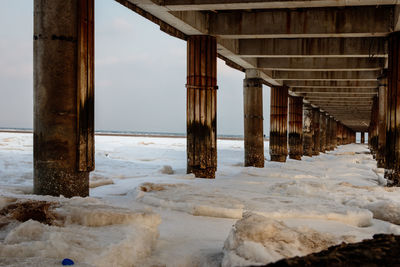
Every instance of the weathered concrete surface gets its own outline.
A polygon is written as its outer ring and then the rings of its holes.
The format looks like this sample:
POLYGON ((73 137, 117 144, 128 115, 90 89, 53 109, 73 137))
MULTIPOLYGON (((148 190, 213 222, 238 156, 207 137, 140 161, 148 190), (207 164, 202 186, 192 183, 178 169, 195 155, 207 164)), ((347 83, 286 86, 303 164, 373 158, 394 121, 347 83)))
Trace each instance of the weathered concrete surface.
POLYGON ((301 97, 289 96, 289 159, 301 160, 303 153, 303 129, 302 125, 303 121, 303 98, 301 97))
POLYGON ((270 150, 271 161, 285 162, 288 154, 287 128, 288 116, 288 87, 271 87, 271 98, 270 121, 270 131, 269 152, 270 150))
POLYGON ((385 166, 385 160, 386 138, 386 121, 387 93, 387 77, 385 73, 379 80, 380 83, 379 88, 379 93, 378 97, 379 101, 378 128, 378 147, 376 157, 377 162, 377 166, 380 168, 384 168, 385 166))
POLYGON ((217 49, 215 37, 204 35, 198 35, 189 37, 187 44, 188 45, 187 54, 187 115, 187 173, 194 173, 196 177, 203 178, 215 178, 215 174, 217 167, 217 118, 216 114, 217 110, 217 49))
POLYGON ((365 37, 361 38, 304 38, 282 39, 274 39, 270 38, 264 39, 240 39, 238 42, 238 49, 237 54, 243 57, 328 57, 368 57, 372 54, 377 57, 385 57, 387 53, 387 44, 385 38, 371 37, 365 37))
POLYGON ((327 81, 331 80, 336 81, 376 81, 380 75, 380 71, 272 71, 272 77, 277 80, 318 80, 327 81))
POLYGON ((34 7, 34 193, 38 194, 70 197, 77 196, 87 197, 89 193, 89 173, 94 167, 94 100, 93 91, 94 55, 93 51, 94 39, 94 2, 90 0, 80 1, 76 0, 56 1, 34 0, 34 7))
POLYGON ((259 78, 248 78, 243 80, 243 90, 244 112, 244 140, 245 162, 245 166, 252 166, 261 168, 264 167, 264 145, 263 122, 262 80, 259 78))
POLYGON ((325 58, 321 57, 314 57, 310 58, 304 57, 299 58, 297 57, 290 58, 284 57, 273 57, 269 58, 253 58, 258 60, 257 63, 257 67, 262 69, 269 70, 274 70, 289 71, 293 70, 300 71, 374 71, 379 70, 385 66, 385 58, 360 58, 338 57, 340 58, 330 57, 325 58))
POLYGON ((356 0, 313 0, 309 1, 299 0, 284 0, 282 1, 272 0, 203 0, 164 0, 160 3, 170 10, 177 11, 218 10, 257 9, 297 8, 312 7, 333 7, 356 6, 360 6, 364 5, 368 6, 383 5, 390 5, 395 2, 392 0, 362 0, 364 1, 356 0))
POLYGON ((303 106, 303 152, 305 156, 310 156, 310 158, 313 154, 314 143, 313 142, 313 133, 314 135, 313 122, 314 117, 313 114, 313 109, 311 105, 305 103, 303 106))
POLYGON ((315 157, 315 155, 319 155, 320 149, 320 112, 319 108, 313 108, 313 127, 312 125, 313 131, 313 153, 312 153, 315 157))
POLYGON ((344 9, 339 8, 319 9, 279 10, 265 10, 254 12, 238 11, 211 13, 209 15, 209 34, 219 36, 226 38, 240 39, 247 38, 285 38, 289 37, 293 38, 308 37, 353 37, 386 36, 391 30, 393 19, 391 15, 393 11, 393 6, 373 6, 369 7, 348 7, 344 9))

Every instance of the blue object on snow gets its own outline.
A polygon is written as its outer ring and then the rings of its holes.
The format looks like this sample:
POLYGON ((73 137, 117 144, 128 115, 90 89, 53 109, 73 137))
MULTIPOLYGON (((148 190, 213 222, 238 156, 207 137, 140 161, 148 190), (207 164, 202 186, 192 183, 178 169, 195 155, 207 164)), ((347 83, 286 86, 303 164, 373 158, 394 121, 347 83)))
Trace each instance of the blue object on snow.
POLYGON ((65 266, 69 266, 74 265, 74 261, 70 259, 66 258, 64 260, 63 258, 62 265, 65 266))

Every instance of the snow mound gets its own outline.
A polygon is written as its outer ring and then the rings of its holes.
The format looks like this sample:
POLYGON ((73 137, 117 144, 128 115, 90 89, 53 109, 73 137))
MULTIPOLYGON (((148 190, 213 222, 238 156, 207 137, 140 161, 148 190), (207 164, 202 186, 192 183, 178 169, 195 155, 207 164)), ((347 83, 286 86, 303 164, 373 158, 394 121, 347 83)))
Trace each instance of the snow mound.
MULTIPOLYGON (((63 258, 72 258, 78 265, 87 266, 133 266, 150 255, 158 237, 158 226, 161 222, 160 216, 146 212, 136 212, 126 209, 91 203, 90 197, 89 200, 76 198, 71 200, 63 200, 51 203, 43 201, 21 201, 14 203, 8 208, 2 209, 10 212, 1 215, 7 220, 0 229, 0 236, 4 237, 0 242, 0 265, 12 263, 11 257, 20 263, 29 262, 30 267, 43 262, 43 266, 54 266, 54 263, 60 263, 63 258), (35 208, 35 210, 42 209, 47 216, 45 221, 15 216, 22 207, 26 209, 35 208)), ((29 210, 25 213, 30 214, 29 210)))
POLYGON ((168 165, 164 165, 162 169, 159 171, 163 174, 167 174, 170 175, 174 174, 174 171, 172 167, 168 165))
POLYGON ((244 218, 236 222, 227 239, 224 245, 224 256, 222 266, 238 266, 261 265, 277 261, 283 258, 306 255, 311 253, 320 251, 340 242, 347 237, 341 239, 327 233, 322 233, 305 226, 294 228, 290 228, 282 222, 264 217, 253 213, 245 213, 244 218))
POLYGON ((238 219, 242 218, 243 210, 243 206, 239 201, 227 196, 202 192, 192 186, 184 184, 164 184, 144 183, 137 188, 136 195, 136 200, 151 206, 160 207, 183 212, 196 216, 202 216, 222 218, 229 218, 238 219))

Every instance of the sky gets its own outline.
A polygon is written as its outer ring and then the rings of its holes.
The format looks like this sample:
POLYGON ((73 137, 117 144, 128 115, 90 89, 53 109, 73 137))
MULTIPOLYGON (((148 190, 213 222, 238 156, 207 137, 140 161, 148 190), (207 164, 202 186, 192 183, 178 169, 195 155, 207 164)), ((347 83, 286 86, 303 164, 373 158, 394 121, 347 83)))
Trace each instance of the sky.
MULTIPOLYGON (((168 35, 159 30, 158 26, 112 0, 96 0, 95 22, 95 126, 97 130, 186 133, 186 42, 168 35)), ((3 37, 0 42, 0 127, 25 128, 32 128, 33 122, 33 0, 1 0, 0 5, 0 31, 3 37)), ((226 134, 243 135, 243 85, 244 73, 226 66, 224 62, 218 59, 218 65, 217 130, 218 134, 226 134)), ((264 134, 269 132, 269 88, 264 85, 264 134)))

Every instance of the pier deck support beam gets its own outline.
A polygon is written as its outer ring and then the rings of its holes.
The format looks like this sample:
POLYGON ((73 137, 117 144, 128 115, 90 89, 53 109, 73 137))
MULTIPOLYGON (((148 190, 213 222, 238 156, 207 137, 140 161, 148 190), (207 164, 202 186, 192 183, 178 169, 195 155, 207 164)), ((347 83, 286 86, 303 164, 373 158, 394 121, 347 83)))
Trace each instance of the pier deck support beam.
POLYGON ((215 174, 217 167, 217 118, 216 114, 217 110, 217 51, 216 38, 211 36, 203 35, 190 36, 187 41, 188 50, 187 63, 187 160, 187 173, 194 173, 196 177, 203 178, 215 178, 215 174))
POLYGON ((313 154, 314 143, 313 142, 313 136, 314 132, 313 125, 313 109, 311 105, 306 103, 303 106, 303 152, 305 156, 310 156, 310 158, 313 154))
POLYGON ((271 95, 270 128, 270 142, 269 146, 271 161, 286 162, 286 158, 288 154, 287 139, 287 133, 288 111, 288 87, 284 86, 275 86, 271 88, 271 95))
POLYGON ((94 169, 94 0, 84 0, 46 1, 34 0, 34 190, 34 194, 71 197, 76 196, 86 197, 89 193, 89 172, 94 169))
POLYGON ((325 153, 326 149, 326 117, 324 113, 322 112, 320 112, 320 152, 325 153))
POLYGON ((365 132, 361 132, 361 142, 359 143, 364 144, 365 144, 365 132))
POLYGON ((264 145, 263 122, 263 107, 262 80, 258 78, 247 78, 243 80, 244 118, 244 139, 245 161, 245 166, 252 166, 262 168, 264 167, 264 145))
POLYGON ((380 85, 379 86, 379 94, 378 99, 379 97, 378 131, 378 148, 376 156, 377 163, 377 167, 380 168, 384 168, 385 166, 385 157, 386 135, 386 122, 387 90, 387 79, 386 75, 383 75, 379 80, 380 85))
POLYGON ((390 34, 388 40, 389 45, 388 68, 388 81, 387 102, 386 139, 385 162, 385 177, 394 185, 398 186, 400 183, 400 115, 399 117, 400 109, 400 86, 399 82, 400 78, 400 37, 400 32, 395 32, 390 34))
POLYGON ((313 145, 314 143, 313 150, 313 155, 319 155, 320 149, 320 112, 318 108, 313 108, 313 145))
POLYGON ((302 135, 303 131, 302 127, 303 119, 303 97, 289 96, 289 159, 301 160, 303 153, 303 148, 302 135))

